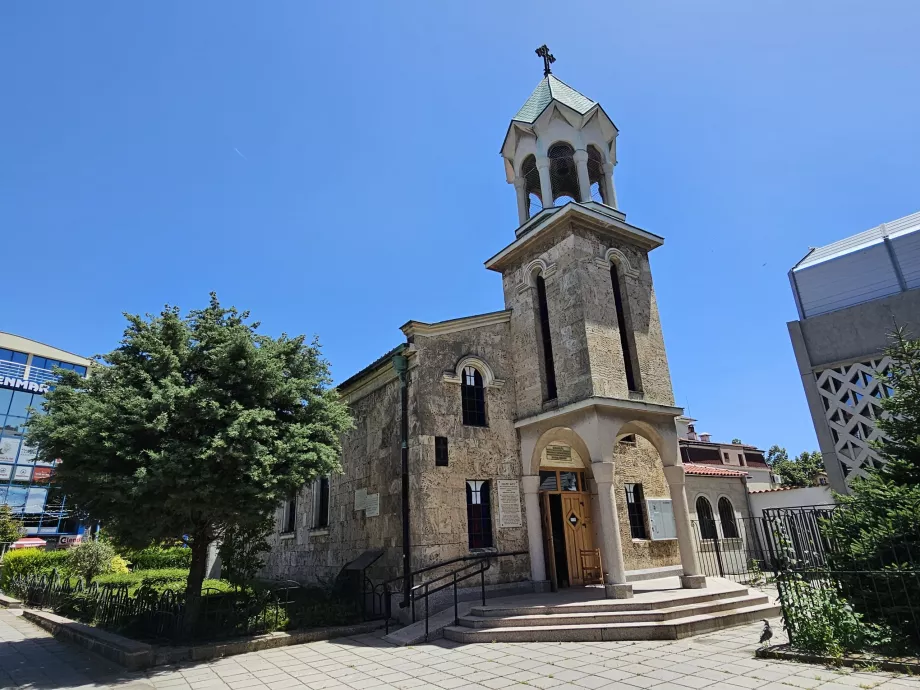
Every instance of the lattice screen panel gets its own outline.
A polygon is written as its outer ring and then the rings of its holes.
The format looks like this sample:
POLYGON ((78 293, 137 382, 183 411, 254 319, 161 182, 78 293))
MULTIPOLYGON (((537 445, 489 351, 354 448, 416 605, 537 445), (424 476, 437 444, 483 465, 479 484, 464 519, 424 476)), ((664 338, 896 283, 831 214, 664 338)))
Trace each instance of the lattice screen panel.
POLYGON ((848 482, 858 476, 864 476, 867 468, 877 467, 884 462, 869 442, 885 437, 875 426, 875 421, 883 412, 879 402, 894 392, 885 380, 891 358, 883 357, 878 359, 825 369, 815 374, 818 388, 824 406, 826 419, 844 475, 848 482))

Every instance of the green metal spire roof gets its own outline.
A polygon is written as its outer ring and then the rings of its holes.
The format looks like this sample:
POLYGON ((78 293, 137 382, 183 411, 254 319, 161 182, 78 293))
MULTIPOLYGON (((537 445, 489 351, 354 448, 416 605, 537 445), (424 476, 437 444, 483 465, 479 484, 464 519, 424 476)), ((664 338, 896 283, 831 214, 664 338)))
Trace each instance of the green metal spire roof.
POLYGON ((584 115, 597 104, 551 74, 541 80, 529 98, 512 120, 532 124, 539 116, 553 99, 571 108, 580 114, 584 115))

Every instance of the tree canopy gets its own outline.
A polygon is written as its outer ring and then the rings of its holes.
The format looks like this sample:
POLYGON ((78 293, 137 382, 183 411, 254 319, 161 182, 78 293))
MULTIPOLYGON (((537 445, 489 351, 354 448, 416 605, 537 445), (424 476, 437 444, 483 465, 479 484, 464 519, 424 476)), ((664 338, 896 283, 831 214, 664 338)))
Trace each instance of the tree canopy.
POLYGON ((813 486, 819 474, 825 471, 822 456, 819 451, 804 451, 791 460, 786 449, 774 444, 766 453, 765 458, 773 473, 779 476, 784 485, 799 487, 813 486))
POLYGON ((316 340, 308 343, 303 336, 274 338, 259 334, 248 313, 224 308, 212 292, 209 306, 182 316, 178 308, 167 306, 159 315, 125 315, 128 323, 119 347, 99 359, 86 380, 72 372, 61 372, 60 382, 46 396, 46 415, 33 417, 27 432, 42 460, 63 459, 55 478, 70 498, 121 543, 141 547, 160 540, 183 539, 194 552, 186 597, 198 599, 209 544, 230 529, 244 529, 266 523, 282 499, 313 479, 339 470, 340 435, 352 425, 348 410, 330 385, 329 369, 316 340))

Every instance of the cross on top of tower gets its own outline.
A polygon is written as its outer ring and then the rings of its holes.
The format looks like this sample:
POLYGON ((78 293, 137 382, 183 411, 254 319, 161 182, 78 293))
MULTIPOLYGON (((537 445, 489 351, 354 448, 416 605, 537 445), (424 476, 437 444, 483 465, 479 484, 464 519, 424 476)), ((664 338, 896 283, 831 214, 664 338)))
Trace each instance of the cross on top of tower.
POLYGON ((550 65, 555 62, 555 57, 550 53, 546 44, 544 44, 535 51, 537 56, 542 57, 544 62, 544 77, 548 76, 551 72, 550 65))

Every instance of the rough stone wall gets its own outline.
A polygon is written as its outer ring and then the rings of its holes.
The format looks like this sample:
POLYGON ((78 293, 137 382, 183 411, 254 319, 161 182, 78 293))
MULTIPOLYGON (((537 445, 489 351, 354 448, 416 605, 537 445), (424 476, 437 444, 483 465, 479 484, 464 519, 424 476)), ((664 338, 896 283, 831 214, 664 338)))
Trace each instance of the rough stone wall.
MULTIPOLYGON (((662 498, 670 498, 670 494, 660 458, 654 446, 643 437, 637 436, 636 446, 618 445, 614 454, 614 475, 617 488, 617 508, 625 566, 627 570, 652 568, 679 564, 680 560, 677 540, 634 540, 631 535, 626 500, 625 483, 641 483, 645 499, 662 498)), ((646 524, 647 534, 651 533, 646 509, 646 524)))
POLYGON ((276 527, 269 540, 271 548, 261 576, 274 579, 291 579, 306 583, 331 582, 345 564, 368 549, 383 548, 387 551, 375 566, 372 574, 377 581, 398 575, 401 561, 401 500, 399 436, 399 383, 395 376, 389 375, 391 381, 350 404, 356 427, 343 436, 342 474, 330 477, 329 526, 324 529, 313 529, 314 506, 312 485, 304 487, 298 494, 295 533, 281 536, 281 509, 277 513, 276 527), (354 491, 362 488, 380 495, 380 515, 366 518, 364 511, 354 511, 354 491))
MULTIPOLYGON (((491 484, 491 506, 494 546, 499 552, 526 550, 528 543, 522 496, 523 527, 505 528, 500 527, 496 479, 520 480, 520 463, 516 432, 514 428, 514 381, 509 343, 509 323, 501 323, 437 336, 414 336, 413 343, 417 349, 418 366, 412 370, 411 397, 413 426, 410 432, 417 444, 410 458, 412 479, 411 532, 414 567, 423 567, 436 562, 470 554, 467 526, 466 480, 489 480, 491 484), (487 427, 465 426, 462 421, 460 384, 443 381, 443 373, 455 374, 458 361, 469 354, 486 362, 503 385, 486 388, 487 427), (448 439, 448 467, 435 466, 434 438, 441 435, 448 439)), ((520 581, 529 577, 529 558, 525 555, 499 560, 487 574, 487 583, 520 581)))
POLYGON ((513 310, 511 335, 516 383, 518 417, 525 418, 544 411, 544 388, 536 291, 526 273, 527 266, 535 259, 541 259, 551 270, 545 279, 551 335, 558 392, 557 407, 591 396, 633 398, 673 406, 673 393, 647 252, 629 244, 578 226, 570 226, 535 245, 519 263, 503 272, 503 282, 506 307, 513 310), (641 395, 628 391, 609 268, 603 257, 612 246, 623 252, 639 276, 633 277, 620 269, 625 291, 627 332, 641 395))

